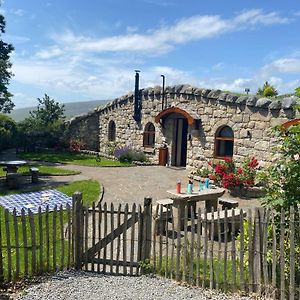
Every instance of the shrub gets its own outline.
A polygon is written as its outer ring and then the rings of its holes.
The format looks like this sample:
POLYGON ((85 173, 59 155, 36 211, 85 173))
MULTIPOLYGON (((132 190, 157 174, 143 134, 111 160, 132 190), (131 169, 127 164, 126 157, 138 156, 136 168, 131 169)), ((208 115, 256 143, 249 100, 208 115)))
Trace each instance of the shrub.
POLYGON ((76 152, 80 152, 79 151, 85 148, 85 144, 79 140, 71 140, 70 143, 70 151, 76 152))
POLYGON ((115 149, 114 154, 115 156, 120 162, 125 163, 131 163, 134 161, 144 162, 148 160, 147 159, 144 153, 139 151, 136 151, 130 148, 131 147, 124 146, 126 147, 117 148, 115 149))
POLYGON ((254 185, 254 182, 258 165, 258 162, 256 158, 252 157, 253 158, 246 158, 240 167, 237 168, 235 164, 232 159, 227 158, 226 157, 224 161, 220 162, 213 166, 214 174, 216 182, 220 183, 224 188, 231 189, 235 187, 249 187, 254 185))

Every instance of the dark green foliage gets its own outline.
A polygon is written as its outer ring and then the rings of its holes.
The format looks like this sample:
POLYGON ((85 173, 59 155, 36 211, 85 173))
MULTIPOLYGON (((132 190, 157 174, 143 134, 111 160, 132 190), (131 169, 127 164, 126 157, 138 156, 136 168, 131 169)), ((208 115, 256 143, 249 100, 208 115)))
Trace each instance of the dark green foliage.
POLYGON ((1 114, 0 115, 0 150, 6 149, 14 146, 15 144, 15 139, 17 135, 17 126, 15 122, 9 117, 5 115, 1 114))
MULTIPOLYGON (((7 87, 9 83, 9 81, 13 75, 11 71, 10 70, 12 65, 9 59, 10 59, 10 55, 14 48, 11 44, 6 43, 0 38, 0 113, 1 112, 7 113, 11 111, 14 106, 13 102, 12 102, 11 98, 13 95, 8 91, 7 87)), ((0 15, 0 36, 5 32, 5 20, 3 15, 0 15)))

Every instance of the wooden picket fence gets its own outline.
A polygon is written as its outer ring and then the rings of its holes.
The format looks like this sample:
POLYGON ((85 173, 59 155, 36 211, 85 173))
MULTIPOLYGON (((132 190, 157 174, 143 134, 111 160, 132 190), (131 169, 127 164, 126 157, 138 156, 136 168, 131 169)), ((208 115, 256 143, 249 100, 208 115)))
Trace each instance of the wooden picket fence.
POLYGON ((221 211, 212 214, 200 209, 195 213, 192 208, 186 208, 182 222, 174 223, 175 216, 171 207, 167 209, 159 205, 153 212, 151 198, 145 198, 144 205, 119 205, 115 208, 113 204, 94 204, 89 208, 82 205, 81 193, 74 193, 73 198, 73 208, 68 207, 64 210, 60 207, 51 212, 39 213, 34 216, 30 210, 26 216, 24 210, 19 217, 15 212, 11 215, 7 210, 0 218, 0 284, 39 274, 49 273, 59 270, 73 268, 112 274, 137 275, 150 272, 195 286, 226 291, 242 291, 266 296, 275 299, 300 299, 300 276, 299 272, 300 244, 300 212, 292 208, 287 216, 283 211, 279 217, 274 211, 265 209, 221 211))

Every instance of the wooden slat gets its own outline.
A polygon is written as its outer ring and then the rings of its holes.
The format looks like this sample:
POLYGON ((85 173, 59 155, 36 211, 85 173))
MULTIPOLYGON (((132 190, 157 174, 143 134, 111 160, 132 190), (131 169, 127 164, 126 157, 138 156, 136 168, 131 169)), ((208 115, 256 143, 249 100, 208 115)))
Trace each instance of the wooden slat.
MULTIPOLYGON (((105 260, 103 259, 94 258, 94 262, 98 264, 109 265, 110 265, 111 261, 111 259, 110 258, 105 260)), ((129 267, 132 265, 133 267, 137 268, 139 267, 139 263, 135 262, 126 261, 122 261, 122 266, 129 267)), ((116 266, 120 263, 116 260, 112 260, 113 267, 114 266, 116 266)), ((90 259, 89 262, 91 262, 90 259)))
POLYGON ((254 289, 254 283, 253 264, 254 258, 253 251, 253 242, 252 217, 252 212, 250 208, 248 211, 248 235, 249 241, 248 245, 249 263, 249 292, 252 293, 254 289))
POLYGON ((228 242, 228 212, 227 208, 225 208, 224 219, 224 258, 223 275, 223 287, 226 292, 227 289, 227 260, 228 242))
POLYGON ((188 250, 188 246, 189 248, 188 241, 187 231, 188 221, 188 207, 186 204, 184 212, 184 218, 183 222, 184 226, 184 243, 183 260, 183 276, 182 278, 183 282, 187 282, 187 268, 188 250))
POLYGON ((210 240, 210 255, 209 259, 210 271, 210 283, 209 285, 210 289, 213 289, 214 283, 214 278, 213 261, 213 255, 214 247, 213 249, 214 243, 214 214, 212 213, 211 223, 210 230, 210 235, 211 233, 210 240))
POLYGON ((134 274, 133 271, 134 264, 135 250, 135 227, 136 219, 135 221, 136 215, 136 206, 135 202, 132 206, 132 207, 131 211, 134 219, 133 224, 131 228, 131 237, 130 254, 130 275, 132 276, 134 274))
MULTIPOLYGON (((67 230, 68 236, 68 247, 67 264, 67 269, 70 269, 71 265, 72 251, 72 234, 71 217, 71 209, 69 204, 66 205, 67 216, 67 220, 68 232, 67 230)), ((74 262, 75 261, 72 261, 72 266, 74 262)))
POLYGON ((177 240, 176 262, 176 276, 175 278, 178 282, 179 280, 180 262, 181 250, 181 223, 182 221, 180 217, 180 212, 178 208, 177 210, 177 214, 175 217, 178 219, 176 231, 177 231, 177 240))
POLYGON ((232 239, 231 247, 231 251, 232 269, 232 276, 231 288, 233 292, 236 288, 236 255, 235 236, 235 221, 236 223, 235 215, 235 211, 236 210, 232 209, 232 215, 231 234, 231 241, 232 239))
MULTIPOLYGON (((107 204, 105 201, 103 208, 104 209, 103 216, 104 227, 103 232, 103 238, 107 238, 107 204)), ((103 248, 103 258, 106 262, 107 256, 107 247, 108 243, 107 242, 103 248)), ((103 272, 106 273, 106 263, 104 263, 103 266, 103 272)))
POLYGON ((284 249, 284 242, 285 224, 285 213, 283 209, 282 209, 281 213, 280 230, 280 299, 283 300, 285 299, 285 268, 284 249))
POLYGON ((85 270, 88 270, 88 252, 89 232, 89 218, 88 205, 86 204, 84 208, 84 243, 84 264, 85 270))
POLYGON ((217 290, 221 288, 221 281, 220 283, 221 277, 221 241, 221 230, 220 213, 220 208, 218 208, 217 213, 217 222, 218 240, 218 261, 216 273, 216 288, 217 290))
POLYGON ((163 232, 162 233, 163 223, 163 205, 159 205, 158 204, 160 213, 159 218, 159 247, 158 264, 158 272, 161 273, 162 271, 162 261, 163 251, 162 253, 163 246, 163 242, 162 238, 163 232))
POLYGON ((244 253, 245 249, 244 240, 244 216, 242 208, 240 211, 240 258, 239 270, 240 278, 240 288, 241 290, 245 290, 245 286, 244 271, 244 253))
POLYGON ((50 270, 50 238, 49 215, 49 207, 47 204, 46 208, 45 219, 45 223, 46 243, 46 261, 47 259, 46 268, 47 272, 51 271, 50 270))
POLYGON ((204 251, 203 268, 203 273, 202 284, 202 288, 205 288, 206 286, 206 276, 207 264, 207 260, 208 242, 208 227, 207 216, 207 212, 205 209, 204 214, 204 227, 203 225, 204 231, 204 251))
POLYGON ((19 240, 19 236, 18 223, 16 214, 16 210, 14 207, 13 214, 13 225, 14 229, 15 247, 15 252, 16 266, 15 275, 15 279, 18 279, 20 274, 20 254, 19 247, 20 245, 19 240))
MULTIPOLYGON (((102 233, 102 220, 103 222, 102 207, 100 202, 98 205, 99 210, 98 213, 98 241, 101 241, 102 236, 101 231, 102 233)), ((100 259, 102 250, 100 249, 97 251, 96 249, 96 245, 94 245, 94 252, 97 252, 98 252, 98 259, 100 259)), ((100 264, 98 261, 97 266, 97 272, 100 273, 100 264)))
POLYGON ((253 270, 254 274, 255 292, 257 292, 260 296, 261 292, 261 253, 260 255, 261 250, 260 245, 261 245, 260 232, 260 225, 259 212, 258 208, 255 208, 254 227, 254 240, 253 238, 254 246, 254 259, 253 270))
POLYGON ((22 232, 23 243, 24 251, 24 276, 27 277, 28 275, 28 256, 27 239, 26 222, 25 212, 23 208, 21 210, 21 214, 22 232))
POLYGON ((272 293, 273 299, 276 299, 276 295, 277 279, 276 275, 277 259, 277 252, 276 254, 277 247, 276 238, 277 240, 276 227, 274 213, 274 209, 272 212, 272 287, 273 295, 272 293))
POLYGON ((165 273, 165 278, 168 278, 169 269, 169 235, 168 237, 169 231, 169 224, 168 220, 169 216, 169 208, 167 211, 167 216, 165 222, 165 236, 166 241, 165 246, 166 250, 165 255, 166 264, 165 273))
POLYGON ((294 300, 295 298, 295 211, 294 206, 291 206, 290 209, 290 275, 289 294, 289 300, 294 300))
POLYGON ((191 206, 191 237, 190 254, 190 258, 189 277, 189 282, 192 286, 193 285, 195 284, 194 277, 194 258, 195 240, 195 213, 193 206, 191 206))
POLYGON ((7 280, 10 281, 11 281, 12 277, 12 257, 11 246, 10 229, 9 216, 9 212, 6 208, 5 210, 5 222, 6 240, 7 258, 7 280))
POLYGON ((111 259, 110 268, 110 272, 112 275, 113 271, 113 263, 114 242, 115 237, 114 236, 114 208, 113 203, 111 203, 110 222, 111 241, 110 244, 110 261, 111 259))
MULTIPOLYGON (((96 217, 95 206, 95 202, 93 202, 92 205, 92 209, 91 213, 92 217, 92 248, 94 252, 95 250, 94 251, 95 248, 96 232, 96 217)), ((95 271, 94 260, 96 254, 95 251, 93 257, 92 255, 91 264, 91 271, 95 271)))
POLYGON ((200 271, 201 263, 200 265, 201 249, 201 235, 202 223, 201 214, 201 210, 199 207, 198 211, 197 222, 197 251, 196 255, 197 259, 196 266, 196 284, 199 288, 200 284, 200 271))
POLYGON ((124 275, 127 275, 127 265, 125 263, 127 260, 127 234, 128 216, 128 204, 125 205, 124 222, 123 240, 123 271, 124 275))
POLYGON ((170 266, 170 278, 173 279, 174 277, 174 266, 175 268, 174 262, 175 244, 175 232, 174 217, 173 212, 174 214, 173 207, 172 205, 170 209, 171 219, 171 249, 170 266))
MULTIPOLYGON (((143 215, 141 205, 139 205, 138 208, 138 242, 137 259, 139 263, 141 259, 142 244, 142 240, 143 222, 143 215)), ((139 266, 136 271, 136 275, 139 275, 141 273, 141 269, 139 266)))
MULTIPOLYGON (((116 266, 116 274, 119 274, 120 258, 121 241, 121 235, 118 235, 117 243, 117 247, 116 260, 117 261, 116 266)), ((121 205, 120 203, 118 208, 117 215, 117 228, 119 228, 121 223, 121 205)))
POLYGON ((55 271, 57 270, 56 259, 56 255, 57 233, 57 205, 55 205, 52 215, 53 219, 53 225, 52 229, 53 233, 52 237, 53 249, 53 259, 52 264, 54 272, 55 271))
POLYGON ((31 240, 32 258, 31 264, 32 270, 32 274, 36 274, 36 239, 35 228, 35 224, 33 214, 31 210, 28 210, 29 221, 30 225, 31 240))
POLYGON ((157 270, 156 271, 157 267, 156 268, 157 262, 156 248, 157 240, 157 234, 159 227, 159 221, 158 214, 160 206, 158 204, 155 209, 155 213, 154 214, 155 218, 156 218, 154 222, 153 237, 153 273, 155 274, 157 270))
POLYGON ((64 230, 63 213, 63 207, 64 206, 60 205, 59 215, 60 223, 60 233, 61 247, 61 251, 60 256, 61 254, 60 261, 60 270, 63 270, 64 266, 65 252, 65 247, 64 230))
POLYGON ((268 264, 267 258, 268 248, 268 232, 269 218, 270 212, 268 208, 265 212, 263 222, 263 230, 262 249, 262 255, 263 263, 262 261, 263 267, 264 286, 264 290, 263 293, 265 294, 269 294, 270 290, 269 292, 268 264))
POLYGON ((39 207, 38 212, 38 225, 39 243, 39 269, 38 273, 41 274, 42 274, 44 270, 43 263, 44 263, 43 256, 43 229, 42 214, 41 207, 39 207))

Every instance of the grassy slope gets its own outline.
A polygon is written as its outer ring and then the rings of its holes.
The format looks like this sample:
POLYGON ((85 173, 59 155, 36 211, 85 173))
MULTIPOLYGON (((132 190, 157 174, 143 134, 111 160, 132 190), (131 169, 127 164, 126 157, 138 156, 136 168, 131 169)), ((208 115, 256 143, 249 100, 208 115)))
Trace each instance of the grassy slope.
POLYGON ((73 153, 67 152, 55 153, 37 152, 39 153, 32 152, 34 153, 21 153, 17 155, 26 160, 43 161, 63 163, 74 164, 88 166, 97 166, 102 167, 113 166, 117 167, 130 166, 130 164, 126 163, 122 163, 118 161, 101 158, 101 161, 97 161, 95 155, 91 155, 79 153, 73 153))

